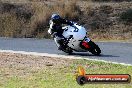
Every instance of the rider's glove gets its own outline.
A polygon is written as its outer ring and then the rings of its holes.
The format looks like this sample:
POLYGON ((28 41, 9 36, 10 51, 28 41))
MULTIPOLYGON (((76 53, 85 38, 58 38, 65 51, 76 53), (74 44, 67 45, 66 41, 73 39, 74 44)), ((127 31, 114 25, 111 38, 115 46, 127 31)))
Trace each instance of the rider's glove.
POLYGON ((53 29, 49 28, 48 33, 51 34, 52 34, 52 30, 53 29))
POLYGON ((70 21, 69 24, 71 26, 75 25, 74 24, 74 22, 70 21))

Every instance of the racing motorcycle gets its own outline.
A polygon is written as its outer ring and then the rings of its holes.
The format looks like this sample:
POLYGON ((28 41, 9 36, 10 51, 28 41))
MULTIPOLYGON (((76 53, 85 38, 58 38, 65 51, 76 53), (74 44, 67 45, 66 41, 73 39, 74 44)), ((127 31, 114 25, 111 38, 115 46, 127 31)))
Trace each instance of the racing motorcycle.
MULTIPOLYGON (((87 32, 85 28, 84 27, 79 25, 76 23, 75 22, 73 26, 64 26, 62 29, 64 30, 62 35, 65 37, 63 44, 67 46, 63 49, 61 50, 64 52, 70 54, 72 54, 73 51, 80 52, 88 52, 88 51, 95 55, 100 55, 101 51, 98 45, 96 44, 87 37, 85 36, 87 36, 87 32)), ((54 40, 57 46, 59 47, 59 45, 56 40, 56 37, 54 37, 54 40)))

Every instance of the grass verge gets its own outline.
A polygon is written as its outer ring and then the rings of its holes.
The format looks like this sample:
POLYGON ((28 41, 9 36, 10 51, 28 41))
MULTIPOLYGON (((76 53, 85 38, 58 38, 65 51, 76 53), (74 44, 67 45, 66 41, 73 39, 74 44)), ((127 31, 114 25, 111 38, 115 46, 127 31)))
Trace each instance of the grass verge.
POLYGON ((132 77, 132 66, 125 66, 117 64, 107 63, 94 61, 84 60, 77 60, 67 59, 55 58, 43 57, 28 55, 15 54, 7 53, 0 53, 1 56, 0 61, 0 88, 55 88, 53 87, 60 88, 107 88, 132 88, 132 83, 128 84, 87 84, 83 86, 81 86, 76 83, 75 76, 77 69, 77 67, 81 65, 82 66, 86 69, 87 74, 130 74, 132 77))

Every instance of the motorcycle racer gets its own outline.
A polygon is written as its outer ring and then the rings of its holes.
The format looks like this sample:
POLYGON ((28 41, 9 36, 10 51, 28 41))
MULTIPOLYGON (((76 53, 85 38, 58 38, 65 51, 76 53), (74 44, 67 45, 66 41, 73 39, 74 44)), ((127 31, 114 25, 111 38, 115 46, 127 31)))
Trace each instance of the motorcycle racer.
POLYGON ((56 39, 60 46, 59 45, 58 50, 63 50, 61 49, 65 48, 66 45, 63 44, 65 38, 64 37, 62 34, 64 30, 62 28, 62 24, 66 24, 72 26, 73 24, 73 23, 65 19, 61 18, 59 14, 52 14, 51 19, 49 23, 50 25, 50 29, 49 27, 48 33, 52 35, 54 37, 56 37, 56 39))

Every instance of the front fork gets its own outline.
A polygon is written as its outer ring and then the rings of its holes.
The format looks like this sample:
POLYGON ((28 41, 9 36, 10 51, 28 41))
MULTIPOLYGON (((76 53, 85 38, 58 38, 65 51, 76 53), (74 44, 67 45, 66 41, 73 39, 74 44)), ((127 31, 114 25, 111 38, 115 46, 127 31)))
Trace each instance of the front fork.
MULTIPOLYGON (((70 40, 73 36, 71 36, 73 35, 69 36, 69 38, 65 39, 67 38, 64 38, 63 43, 66 47, 67 46, 70 40)), ((57 37, 54 37, 54 40, 58 48, 60 45, 57 40, 58 40, 57 37)))

